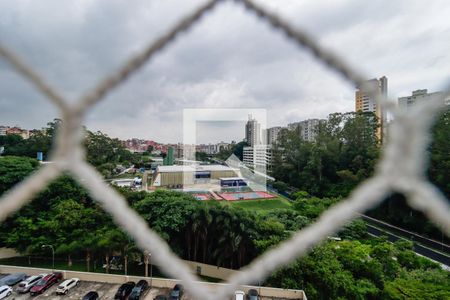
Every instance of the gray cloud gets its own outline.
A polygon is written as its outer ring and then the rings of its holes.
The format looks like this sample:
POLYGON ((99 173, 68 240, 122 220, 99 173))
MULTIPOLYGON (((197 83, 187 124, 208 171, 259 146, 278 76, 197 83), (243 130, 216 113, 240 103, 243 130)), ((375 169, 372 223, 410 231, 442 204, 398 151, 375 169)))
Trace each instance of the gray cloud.
MULTIPOLYGON (((323 117, 332 112, 354 110, 354 87, 313 59, 309 53, 288 41, 280 34, 233 2, 225 2, 188 32, 182 35, 164 51, 158 54, 141 70, 106 98, 89 113, 85 121, 90 129, 104 131, 119 138, 139 137, 168 142, 180 141, 182 134, 182 109, 187 108, 267 108, 269 125, 280 125, 307 118, 323 117)), ((0 3, 0 41, 14 50, 72 101, 94 86, 104 76, 119 67, 129 55, 138 51, 165 31, 181 17, 199 5, 202 1, 94 1, 76 1, 68 3, 52 0, 35 2, 20 0, 0 3)), ((446 1, 362 1, 350 0, 324 1, 259 1, 300 28, 305 29, 315 36, 321 44, 339 54, 370 78, 385 75, 389 78, 389 93, 392 98, 409 94, 413 89, 426 88, 437 91, 449 77, 450 57, 448 38, 450 31, 450 4, 446 1)), ((4 63, 0 61, 0 124, 19 125, 28 128, 42 127, 56 115, 56 110, 4 63)), ((201 126, 199 141, 217 141, 243 138, 243 129, 239 131, 241 124, 220 124, 208 123, 201 126)))

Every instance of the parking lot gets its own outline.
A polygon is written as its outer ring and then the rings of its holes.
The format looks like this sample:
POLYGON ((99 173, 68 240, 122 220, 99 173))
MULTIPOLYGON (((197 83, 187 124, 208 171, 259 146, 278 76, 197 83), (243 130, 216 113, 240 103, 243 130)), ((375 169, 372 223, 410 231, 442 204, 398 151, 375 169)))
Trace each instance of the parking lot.
MULTIPOLYGON (((55 284, 41 295, 33 296, 33 297, 28 293, 24 294, 20 294, 15 292, 11 295, 4 299, 13 299, 17 300, 34 299, 34 300, 45 299, 55 300, 60 299, 75 299, 80 300, 87 292, 92 291, 96 291, 99 295, 101 299, 113 299, 115 293, 120 285, 118 284, 113 284, 96 282, 92 282, 80 281, 78 286, 75 287, 70 290, 67 295, 62 295, 60 296, 55 293, 58 284, 55 284)), ((145 295, 142 299, 148 300, 152 300, 158 295, 162 294, 167 295, 169 294, 169 289, 152 288, 147 291, 145 295)), ((182 299, 188 299, 190 298, 184 297, 182 299)), ((15 287, 12 288, 15 290, 15 287)))
MULTIPOLYGON (((99 295, 101 299, 114 299, 114 295, 120 285, 121 284, 115 284, 95 282, 80 281, 78 286, 71 289, 67 295, 56 295, 55 291, 58 285, 56 284, 40 295, 32 296, 28 293, 24 294, 19 294, 14 291, 13 294, 3 299, 10 300, 23 300, 27 299, 40 300, 47 299, 52 300, 75 299, 80 300, 88 291, 96 291, 99 295)), ((168 296, 171 289, 152 288, 147 290, 145 294, 141 299, 148 300, 153 300, 158 295, 162 294, 168 296)), ((261 300, 283 300, 280 298, 273 298, 261 297, 261 300)), ((187 295, 184 294, 181 300, 194 300, 187 295)), ((15 290, 15 287, 12 288, 15 290)))
MULTIPOLYGON (((21 294, 16 291, 18 284, 12 285, 13 293, 9 296, 2 299, 11 300, 15 299, 20 300, 31 299, 35 300, 46 299, 54 300, 73 299, 77 299, 79 300, 90 291, 96 291, 99 295, 99 299, 114 299, 114 296, 121 284, 89 281, 79 281, 77 285, 70 289, 66 295, 57 295, 56 290, 58 286, 63 280, 53 285, 41 294, 32 297, 29 293, 21 294)), ((159 288, 153 287, 146 290, 140 299, 147 300, 153 300, 158 295, 162 295, 169 296, 171 289, 169 288, 159 288)), ((286 298, 274 297, 261 297, 260 300, 290 300, 286 298)), ((184 300, 195 300, 185 291, 181 299, 184 300)), ((135 282, 140 280, 142 278, 134 277, 135 282)), ((2 278, 7 274, 0 274, 0 278, 2 278)), ((301 295, 300 297, 294 299, 302 299, 301 295)))

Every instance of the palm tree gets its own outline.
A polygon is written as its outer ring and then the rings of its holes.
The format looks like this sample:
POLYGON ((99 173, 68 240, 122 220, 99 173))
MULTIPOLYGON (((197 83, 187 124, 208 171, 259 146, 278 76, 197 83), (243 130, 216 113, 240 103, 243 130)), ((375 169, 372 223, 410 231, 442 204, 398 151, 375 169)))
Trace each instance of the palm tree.
POLYGON ((102 235, 97 232, 88 231, 83 235, 81 243, 84 250, 86 254, 86 268, 87 272, 90 272, 90 262, 92 257, 92 253, 98 246, 98 244, 97 237, 102 235))
POLYGON ((124 243, 124 239, 126 238, 125 234, 121 231, 115 228, 113 229, 108 229, 101 235, 102 237, 97 244, 98 248, 102 250, 105 255, 105 259, 106 263, 105 269, 106 273, 109 273, 110 267, 110 256, 114 251, 118 251, 122 250, 122 247, 124 243))
POLYGON ((129 274, 128 273, 128 266, 129 258, 136 258, 134 257, 139 256, 142 254, 138 247, 136 245, 130 238, 129 236, 126 236, 126 239, 123 240, 122 249, 121 248, 121 253, 124 258, 124 267, 125 275, 129 274))
POLYGON ((210 225, 212 222, 212 216, 210 213, 208 208, 204 208, 202 211, 203 215, 203 227, 201 233, 201 237, 203 241, 203 258, 202 260, 205 264, 206 262, 207 247, 208 241, 208 229, 210 225))

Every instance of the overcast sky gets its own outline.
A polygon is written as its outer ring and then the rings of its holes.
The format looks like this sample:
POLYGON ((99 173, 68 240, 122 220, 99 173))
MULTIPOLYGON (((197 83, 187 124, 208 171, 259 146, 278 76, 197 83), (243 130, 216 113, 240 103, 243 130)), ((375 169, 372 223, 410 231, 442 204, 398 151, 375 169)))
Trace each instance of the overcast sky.
MULTIPOLYGON (((310 118, 325 118, 329 113, 352 111, 354 107, 354 87, 311 57, 307 51, 299 48, 234 2, 225 2, 150 61, 123 85, 108 96, 88 114, 85 123, 90 130, 100 130, 112 136, 124 139, 134 137, 152 139, 162 142, 176 142, 182 140, 182 114, 184 108, 266 108, 269 127, 310 118)), ((86 0, 78 1, 42 0, 0 1, 0 41, 19 54, 29 64, 72 101, 110 72, 118 68, 130 54, 134 53, 163 33, 181 17, 199 5, 203 1, 169 0, 138 1, 86 0)), ((387 76, 389 81, 389 96, 393 98, 409 95, 412 90, 426 88, 432 91, 440 90, 449 78, 450 62, 450 1, 387 0, 370 1, 360 0, 274 0, 261 2, 295 25, 309 31, 324 46, 336 52, 359 68, 369 78, 387 76)), ((18 125, 28 129, 41 127, 58 115, 56 111, 47 101, 4 62, 0 60, 0 125, 18 125)), ((197 138, 199 142, 211 142, 239 140, 244 137, 244 122, 204 122, 198 127, 197 138)))

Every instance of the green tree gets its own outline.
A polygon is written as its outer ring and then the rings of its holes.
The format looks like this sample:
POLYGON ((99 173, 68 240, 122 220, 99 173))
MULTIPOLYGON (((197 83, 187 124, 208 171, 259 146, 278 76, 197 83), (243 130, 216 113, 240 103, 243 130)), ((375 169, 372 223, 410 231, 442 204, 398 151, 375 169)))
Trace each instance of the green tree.
POLYGON ((351 222, 342 228, 338 233, 341 238, 351 240, 361 240, 367 237, 367 226, 365 222, 361 220, 358 219, 351 222))
POLYGON ((35 158, 38 152, 42 152, 44 154, 44 158, 48 158, 55 133, 61 121, 62 120, 57 119, 53 119, 55 121, 47 123, 48 128, 47 126, 38 132, 35 132, 30 138, 26 139, 16 135, 12 135, 0 136, 0 146, 5 146, 5 155, 24 156, 35 158))
MULTIPOLYGON (((369 280, 364 278, 358 278, 349 270, 345 266, 338 258, 335 252, 338 247, 333 243, 328 243, 324 245, 316 247, 306 256, 297 260, 288 266, 283 268, 275 273, 267 280, 267 284, 287 288, 304 289, 308 297, 314 299, 374 299, 380 290, 369 280)), ((368 258, 363 254, 364 259, 368 258)))
POLYGON ((195 159, 198 161, 209 161, 209 160, 208 156, 206 152, 197 151, 196 153, 195 151, 195 159))
POLYGON ((316 196, 347 196, 354 187, 373 173, 374 166, 379 154, 379 142, 376 136, 378 125, 376 116, 371 113, 337 113, 329 115, 328 119, 318 125, 316 138, 314 142, 306 141, 302 139, 299 128, 293 130, 283 129, 279 135, 279 143, 275 146, 273 155, 274 165, 272 173, 275 178, 292 186, 316 196))
POLYGON ((0 157, 0 195, 11 188, 11 187, 20 182, 32 172, 37 169, 39 163, 34 159, 22 157, 6 156, 4 157, 0 157))
POLYGON ((132 165, 139 165, 143 163, 143 159, 142 155, 132 153, 125 148, 120 140, 115 138, 111 138, 107 135, 99 131, 94 133, 87 130, 86 134, 85 145, 87 152, 87 161, 96 167, 103 176, 108 177, 113 176, 117 164, 132 165))
POLYGON ((387 299, 397 300, 404 299, 433 299, 437 300, 446 299, 450 299, 450 277, 447 271, 440 270, 418 270, 410 272, 402 272, 401 276, 398 277, 392 281, 387 281, 384 288, 382 298, 387 299))
POLYGON ((110 272, 111 264, 111 257, 114 252, 118 252, 122 250, 124 246, 124 243, 126 243, 127 239, 126 235, 120 230, 116 228, 104 228, 104 229, 97 243, 97 247, 102 250, 105 256, 105 272, 108 273, 110 272))
POLYGON ((233 154, 237 157, 242 161, 243 159, 243 148, 250 145, 245 141, 242 141, 236 144, 235 144, 232 150, 233 154))
POLYGON ((433 139, 430 148, 430 161, 429 172, 430 180, 437 185, 446 196, 450 200, 450 150, 450 109, 447 109, 438 119, 432 130, 432 135, 433 139))

